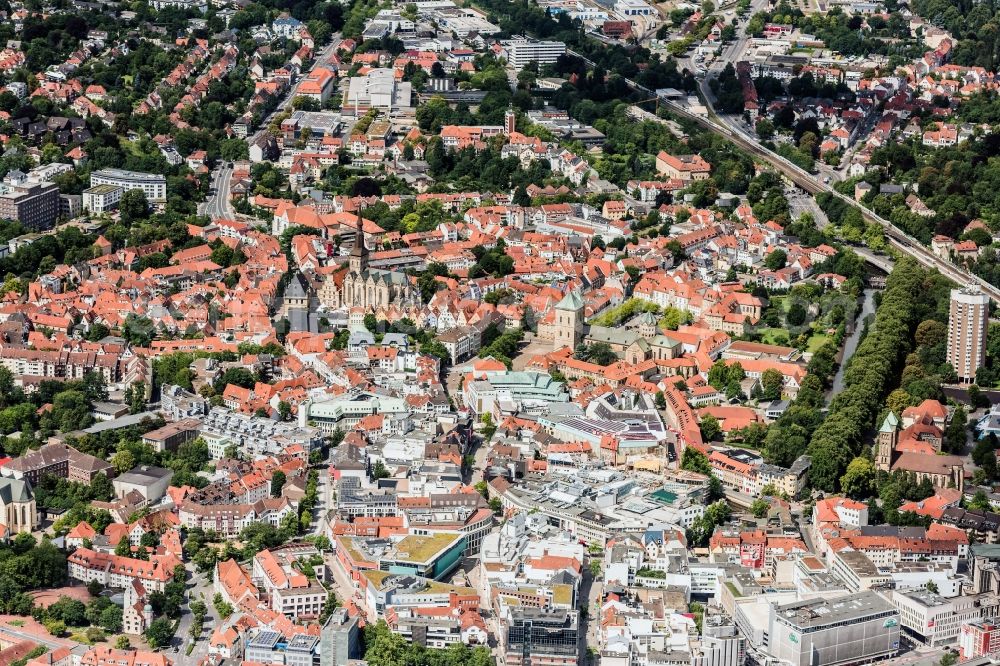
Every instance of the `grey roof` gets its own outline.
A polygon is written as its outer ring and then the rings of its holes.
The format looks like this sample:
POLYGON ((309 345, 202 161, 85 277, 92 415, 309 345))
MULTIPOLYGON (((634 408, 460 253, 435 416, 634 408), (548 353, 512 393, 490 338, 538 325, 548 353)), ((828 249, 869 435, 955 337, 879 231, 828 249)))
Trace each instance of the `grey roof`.
POLYGON ((301 298, 305 298, 307 295, 305 288, 299 275, 295 275, 291 280, 285 293, 285 297, 301 298))
POLYGON ((876 593, 869 590, 861 593, 830 599, 813 599, 776 606, 775 611, 777 616, 788 624, 799 629, 828 626, 844 622, 857 622, 869 617, 885 614, 898 613, 893 605, 876 593))
POLYGON ((116 482, 135 484, 148 484, 173 475, 172 470, 151 466, 137 466, 128 472, 119 476, 116 480, 116 482))
POLYGON ((1000 544, 973 544, 969 545, 970 553, 973 557, 983 557, 992 560, 996 560, 1000 559, 1000 544))
POLYGON ((145 419, 154 419, 159 416, 156 412, 148 411, 135 414, 130 414, 114 419, 107 421, 100 421, 82 431, 88 434, 95 434, 106 431, 124 428, 139 424, 145 419))
POLYGON ((642 313, 636 317, 635 321, 641 325, 643 324, 656 326, 658 322, 656 316, 651 313, 647 311, 642 313))
POLYGON ((566 295, 555 307, 560 310, 568 310, 573 311, 582 310, 584 307, 583 299, 577 291, 571 290, 566 295))
POLYGON ((409 344, 407 335, 403 333, 386 333, 383 338, 382 345, 389 346, 397 345, 406 347, 409 344))
POLYGON ((366 344, 367 345, 373 345, 375 341, 374 335, 366 329, 357 329, 351 331, 348 341, 348 345, 351 346, 366 344))
POLYGON ((5 505, 14 502, 26 502, 31 500, 33 496, 30 484, 26 480, 7 478, 0 478, 0 499, 5 505))
POLYGON ((617 345, 628 346, 632 344, 637 340, 641 338, 637 330, 618 327, 613 328, 603 326, 591 325, 590 329, 587 335, 587 339, 594 342, 600 342, 617 345))

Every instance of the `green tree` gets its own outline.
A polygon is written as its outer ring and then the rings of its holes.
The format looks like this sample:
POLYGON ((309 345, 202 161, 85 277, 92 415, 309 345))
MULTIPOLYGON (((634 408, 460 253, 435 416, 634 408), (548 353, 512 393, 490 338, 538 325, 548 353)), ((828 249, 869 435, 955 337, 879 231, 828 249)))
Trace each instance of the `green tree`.
POLYGON ((280 470, 276 470, 272 475, 270 491, 271 491, 271 496, 276 498, 281 496, 282 490, 286 482, 286 476, 284 472, 280 470))
POLYGON ((862 456, 857 456, 849 463, 846 471, 840 480, 841 488, 845 494, 855 499, 862 500, 872 496, 875 492, 876 470, 871 460, 862 456))
POLYGON ((699 426, 703 440, 707 442, 715 440, 721 436, 722 430, 718 419, 711 415, 705 415, 701 420, 699 426))
POLYGON ((981 489, 977 490, 972 500, 969 501, 968 506, 969 509, 985 512, 994 510, 993 509, 986 492, 981 489))
POLYGON ((775 249, 766 256, 764 264, 767 268, 773 271, 779 270, 785 267, 787 260, 787 255, 782 249, 775 249))
POLYGON ((913 405, 913 397, 903 389, 899 388, 892 391, 886 398, 886 407, 895 414, 901 414, 903 410, 913 405))
POLYGON ((750 512, 754 517, 759 519, 764 518, 768 515, 770 508, 770 503, 761 498, 756 498, 750 507, 750 512))
POLYGON ((372 471, 372 477, 374 481, 378 481, 380 479, 387 478, 391 476, 383 461, 379 458, 373 466, 372 471))
POLYGON ((76 390, 66 390, 57 394, 53 402, 51 415, 57 427, 64 432, 69 432, 86 427, 93 423, 93 417, 91 413, 91 403, 83 392, 76 390))
POLYGON ((49 633, 54 636, 58 637, 64 635, 66 632, 66 625, 63 621, 54 619, 46 619, 43 623, 49 633))
POLYGON ((712 469, 708 457, 700 451, 688 445, 683 451, 681 463, 681 468, 685 470, 707 475, 712 474, 712 469))
POLYGON ((589 564, 589 570, 592 578, 596 580, 601 576, 602 570, 601 561, 596 559, 592 559, 589 564))
POLYGON ((795 327, 800 326, 805 323, 807 316, 807 312, 805 308, 802 304, 796 302, 791 304, 786 314, 786 323, 790 326, 795 327))
POLYGON ((61 596, 58 600, 49 606, 48 610, 50 617, 63 621, 66 625, 79 627, 87 625, 86 608, 85 604, 78 600, 65 596, 61 596))
POLYGON ((220 593, 216 593, 213 599, 213 605, 221 619, 226 619, 231 616, 234 611, 233 607, 229 603, 228 604, 220 593))
POLYGON ((170 620, 164 617, 159 617, 151 622, 145 633, 145 638, 149 646, 154 649, 164 647, 169 644, 174 635, 173 624, 170 620))
POLYGON ((755 126, 756 133, 761 140, 765 141, 774 137, 775 129, 773 122, 769 119, 765 117, 758 120, 755 126))
POLYGON ((130 450, 124 449, 115 453, 111 460, 111 464, 119 474, 124 473, 132 469, 136 466, 136 459, 134 454, 130 450))
POLYGON ((963 453, 965 449, 967 441, 967 416, 964 407, 960 405, 954 411, 952 418, 945 431, 944 436, 944 450, 950 453, 959 454, 963 453))
POLYGON ((104 629, 111 633, 118 633, 122 631, 123 625, 123 612, 121 608, 113 604, 101 611, 99 623, 104 629))
POLYGON ((784 377, 777 369, 769 368, 763 372, 761 376, 762 398, 765 400, 778 400, 781 398, 784 385, 784 377))
POLYGON ((710 475, 707 491, 706 501, 711 502, 717 501, 725 498, 725 491, 720 480, 715 476, 710 475))
POLYGON ((122 195, 119 204, 119 208, 123 222, 130 225, 147 217, 149 213, 149 206, 147 198, 142 189, 130 189, 122 195))

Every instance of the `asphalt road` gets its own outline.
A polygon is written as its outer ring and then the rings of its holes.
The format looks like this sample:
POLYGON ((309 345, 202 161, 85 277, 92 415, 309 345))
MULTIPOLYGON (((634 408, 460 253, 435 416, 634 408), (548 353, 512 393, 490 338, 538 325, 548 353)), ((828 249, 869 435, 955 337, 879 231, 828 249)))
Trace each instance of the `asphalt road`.
POLYGON ((204 205, 203 214, 207 215, 213 219, 227 218, 232 217, 232 211, 229 203, 232 180, 233 170, 228 164, 223 164, 214 175, 213 182, 213 187, 216 193, 209 197, 204 205))
MULTIPOLYGON (((949 398, 968 404, 969 400, 966 388, 958 385, 949 385, 942 388, 945 394, 949 398)), ((988 398, 993 405, 1000 404, 1000 390, 990 389, 984 389, 980 392, 988 398)))
MULTIPOLYGON (((165 654, 177 663, 185 663, 196 664, 208 655, 209 642, 212 633, 219 624, 212 602, 214 595, 211 579, 205 574, 193 573, 189 581, 190 586, 187 591, 188 601, 183 610, 179 624, 170 647, 165 650, 165 654), (193 614, 190 610, 190 601, 201 600, 206 604, 208 610, 203 624, 201 633, 196 639, 194 648, 190 656, 185 654, 186 646, 191 639, 189 633, 193 620, 193 614)), ((192 567, 188 570, 193 572, 193 566, 190 562, 186 565, 192 567)))
MULTIPOLYGON (((296 95, 299 84, 303 77, 292 85, 288 92, 278 105, 261 123, 261 127, 266 128, 276 114, 280 114, 288 108, 296 95)), ((333 36, 330 43, 317 54, 313 66, 310 71, 320 66, 326 66, 330 57, 342 41, 339 33, 333 36)))

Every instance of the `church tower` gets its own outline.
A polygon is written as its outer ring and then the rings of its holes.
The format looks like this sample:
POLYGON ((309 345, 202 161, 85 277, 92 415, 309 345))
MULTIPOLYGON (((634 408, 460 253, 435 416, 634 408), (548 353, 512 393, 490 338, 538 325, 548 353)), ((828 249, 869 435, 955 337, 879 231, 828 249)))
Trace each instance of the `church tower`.
POLYGON ((504 121, 504 133, 509 136, 516 131, 516 115, 512 107, 505 112, 504 121))
POLYGON ((898 438, 898 430, 899 422, 894 413, 890 411, 884 420, 879 430, 877 438, 877 445, 876 468, 885 471, 889 471, 892 465, 894 452, 898 438))
POLYGON ((362 274, 368 269, 368 250, 365 244, 361 216, 359 211, 357 221, 355 243, 349 258, 349 264, 350 272, 354 274, 362 274))
POLYGON ((641 338, 650 339, 654 337, 658 334, 658 321, 655 315, 649 312, 643 312, 638 319, 638 331, 641 338))
POLYGON ((567 346, 571 349, 575 348, 582 338, 583 328, 583 317, 584 303, 582 297, 575 291, 571 291, 554 307, 555 322, 554 351, 567 346))

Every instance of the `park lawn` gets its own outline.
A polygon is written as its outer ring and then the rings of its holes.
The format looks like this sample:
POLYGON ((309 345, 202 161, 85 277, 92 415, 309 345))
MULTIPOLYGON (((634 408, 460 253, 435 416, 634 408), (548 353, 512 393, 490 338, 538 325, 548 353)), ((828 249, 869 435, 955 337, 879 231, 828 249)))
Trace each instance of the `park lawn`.
POLYGON ((770 306, 778 308, 782 312, 787 312, 790 306, 790 300, 785 296, 776 296, 771 298, 769 302, 770 306))
POLYGON ((779 345, 788 345, 789 343, 787 330, 782 328, 764 328, 759 331, 761 335, 761 341, 766 344, 779 345), (778 334, 784 334, 784 340, 779 341, 777 338, 778 334))
POLYGON ((808 339, 805 351, 808 353, 816 353, 826 342, 830 340, 830 336, 825 333, 815 333, 808 339))

